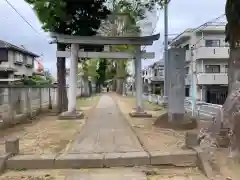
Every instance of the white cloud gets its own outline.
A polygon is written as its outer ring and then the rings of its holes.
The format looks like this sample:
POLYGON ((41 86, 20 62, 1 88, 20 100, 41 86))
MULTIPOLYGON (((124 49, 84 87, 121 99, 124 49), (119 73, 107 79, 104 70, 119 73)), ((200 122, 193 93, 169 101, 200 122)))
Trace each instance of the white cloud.
MULTIPOLYGON (((178 0, 171 0, 170 4, 169 5, 168 12, 169 34, 176 34, 180 33, 186 29, 189 28, 194 28, 225 13, 224 11, 225 7, 226 0, 204 0, 200 1, 178 0)), ((144 67, 148 65, 153 63, 153 61, 160 60, 162 57, 163 48, 164 30, 164 16, 163 9, 160 13, 160 17, 157 26, 156 32, 160 32, 161 37, 159 41, 154 42, 153 46, 145 48, 149 51, 154 51, 156 54, 156 58, 153 60, 148 60, 143 62, 144 67)), ((170 36, 168 37, 172 37, 174 36, 170 36)))

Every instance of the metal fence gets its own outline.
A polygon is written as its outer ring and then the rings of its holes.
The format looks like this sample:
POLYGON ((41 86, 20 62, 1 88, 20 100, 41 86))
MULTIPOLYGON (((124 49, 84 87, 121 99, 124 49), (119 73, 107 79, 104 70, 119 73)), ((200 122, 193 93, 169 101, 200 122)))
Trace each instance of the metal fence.
MULTIPOLYGON (((222 107, 222 105, 214 104, 207 103, 202 101, 197 101, 196 104, 196 109, 195 114, 198 116, 202 118, 209 118, 211 119, 215 117, 222 107)), ((163 103, 163 97, 158 95, 145 93, 144 95, 143 93, 143 100, 144 100, 148 101, 152 103, 159 104, 159 105, 163 103)), ((192 112, 192 103, 191 98, 187 97, 186 97, 184 102, 185 110, 188 112, 192 112)), ((133 96, 131 95, 135 95, 135 92, 128 92, 127 94, 133 96)))

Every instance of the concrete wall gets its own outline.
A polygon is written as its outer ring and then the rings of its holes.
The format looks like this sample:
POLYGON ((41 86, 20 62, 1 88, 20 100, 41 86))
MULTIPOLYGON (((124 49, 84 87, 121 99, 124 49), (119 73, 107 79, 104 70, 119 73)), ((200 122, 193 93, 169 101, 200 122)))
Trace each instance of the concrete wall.
POLYGON ((49 102, 51 102, 55 107, 56 105, 56 95, 54 94, 57 94, 56 89, 50 89, 51 96, 51 100, 49 97, 49 88, 1 88, 3 89, 0 93, 0 121, 1 119, 0 127, 10 124, 15 124, 20 122, 18 121, 24 121, 28 119, 28 118, 32 118, 36 116, 40 111, 45 111, 47 110, 49 106, 49 102))
MULTIPOLYGON (((54 109, 57 105, 57 88, 5 88, 1 88, 0 95, 0 129, 2 126, 6 126, 10 124, 15 124, 28 119, 29 118, 35 117, 38 113, 48 111, 49 105, 50 103, 54 109), (50 97, 49 94, 49 90, 50 92, 50 97)), ((79 88, 77 90, 77 96, 80 96, 81 92, 79 88)))

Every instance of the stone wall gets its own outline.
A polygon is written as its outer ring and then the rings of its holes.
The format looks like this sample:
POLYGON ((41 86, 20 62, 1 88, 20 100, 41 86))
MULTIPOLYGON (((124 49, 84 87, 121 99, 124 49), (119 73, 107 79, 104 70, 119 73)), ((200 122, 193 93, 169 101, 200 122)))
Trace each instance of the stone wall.
POLYGON ((20 122, 18 121, 22 121, 36 117, 37 113, 48 111, 51 104, 53 108, 56 106, 57 99, 57 89, 55 88, 28 88, 8 87, 4 87, 6 88, 1 88, 0 95, 0 127, 9 124, 15 124, 20 122))

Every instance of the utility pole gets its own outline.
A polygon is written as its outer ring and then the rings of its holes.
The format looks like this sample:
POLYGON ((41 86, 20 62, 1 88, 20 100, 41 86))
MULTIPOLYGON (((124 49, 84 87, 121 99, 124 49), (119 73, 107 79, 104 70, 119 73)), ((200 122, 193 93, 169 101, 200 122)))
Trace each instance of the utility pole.
POLYGON ((196 114, 196 90, 197 92, 196 88, 197 84, 196 67, 196 62, 194 58, 194 47, 191 47, 191 71, 192 75, 191 73, 192 78, 190 79, 192 79, 191 86, 191 94, 192 98, 191 96, 192 102, 192 116, 194 117, 196 114))
POLYGON ((168 53, 168 0, 165 0, 164 9, 164 102, 167 103, 168 101, 169 85, 169 70, 168 53))

